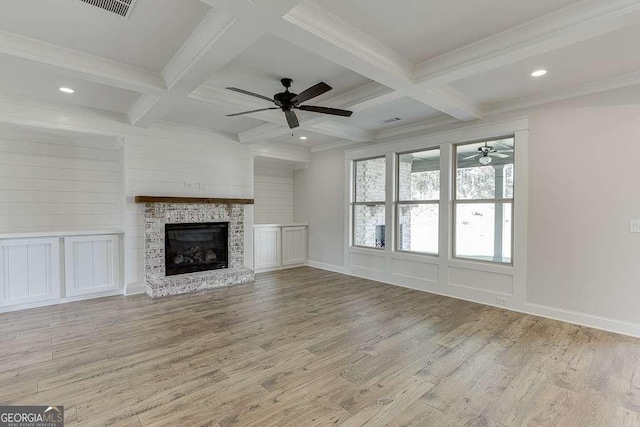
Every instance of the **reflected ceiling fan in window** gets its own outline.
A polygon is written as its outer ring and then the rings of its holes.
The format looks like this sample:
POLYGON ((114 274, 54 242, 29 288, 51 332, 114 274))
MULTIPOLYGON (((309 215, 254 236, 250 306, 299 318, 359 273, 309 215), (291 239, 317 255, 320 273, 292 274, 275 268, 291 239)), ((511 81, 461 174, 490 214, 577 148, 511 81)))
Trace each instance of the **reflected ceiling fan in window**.
POLYGON ((345 110, 326 107, 307 105, 299 105, 305 102, 332 90, 332 87, 322 81, 298 94, 288 91, 294 81, 289 78, 284 78, 280 81, 285 88, 285 92, 278 93, 272 98, 234 87, 227 87, 226 89, 272 102, 277 106, 226 115, 232 117, 264 111, 281 109, 284 113, 290 129, 293 129, 299 126, 299 122, 294 110, 299 110, 345 117, 350 117, 354 112, 345 110))
POLYGON ((462 158, 462 160, 469 160, 478 157, 481 164, 486 165, 490 164, 492 161, 492 157, 503 158, 508 158, 509 155, 503 153, 513 153, 513 149, 499 150, 501 151, 496 150, 494 147, 490 146, 485 141, 484 146, 477 148, 478 153, 467 157, 462 158))

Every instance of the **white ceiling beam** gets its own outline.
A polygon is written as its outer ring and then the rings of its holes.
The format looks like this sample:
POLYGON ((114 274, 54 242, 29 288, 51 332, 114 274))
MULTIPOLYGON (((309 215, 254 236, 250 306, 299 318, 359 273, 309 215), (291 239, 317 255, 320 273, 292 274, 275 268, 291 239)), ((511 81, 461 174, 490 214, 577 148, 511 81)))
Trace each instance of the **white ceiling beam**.
POLYGON ((338 64, 400 93, 401 96, 407 96, 463 121, 475 120, 482 118, 481 108, 470 100, 461 101, 464 97, 445 85, 440 85, 436 91, 416 90, 413 80, 414 64, 399 55, 388 47, 311 1, 307 0, 301 3, 284 16, 289 25, 279 25, 274 31, 277 35, 291 42, 320 55, 338 64))
POLYGON ((5 31, 0 31, 0 53, 34 61, 52 67, 66 75, 98 83, 146 94, 162 95, 166 90, 164 80, 160 74, 78 51, 5 31))
POLYGON ((264 0, 255 0, 248 2, 208 0, 204 2, 214 7, 165 68, 162 73, 167 82, 168 89, 165 95, 158 98, 154 103, 141 99, 138 103, 147 105, 134 105, 128 115, 133 125, 147 128, 171 110, 177 101, 185 99, 188 95, 206 82, 213 74, 221 69, 258 39, 266 31, 266 27, 274 25, 281 20, 282 16, 297 4, 300 0, 281 0, 276 3, 264 0))
POLYGON ((555 90, 542 94, 501 103, 491 106, 488 110, 492 115, 516 111, 536 107, 542 105, 581 97, 632 86, 640 85, 640 71, 631 73, 586 84, 570 88, 555 90))
POLYGON ((432 87, 446 84, 564 47, 640 23, 640 0, 588 0, 577 3, 476 42, 426 61, 416 67, 414 80, 421 87, 432 87))

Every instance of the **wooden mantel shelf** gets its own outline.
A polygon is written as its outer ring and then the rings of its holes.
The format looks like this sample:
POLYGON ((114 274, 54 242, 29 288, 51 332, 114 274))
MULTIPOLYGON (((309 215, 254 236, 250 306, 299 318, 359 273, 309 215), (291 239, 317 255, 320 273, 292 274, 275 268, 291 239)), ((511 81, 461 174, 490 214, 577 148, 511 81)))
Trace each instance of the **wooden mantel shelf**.
POLYGON ((152 196, 135 196, 135 203, 172 203, 195 204, 229 204, 227 205, 236 204, 254 204, 254 199, 245 199, 223 198, 208 198, 186 197, 174 197, 152 196))

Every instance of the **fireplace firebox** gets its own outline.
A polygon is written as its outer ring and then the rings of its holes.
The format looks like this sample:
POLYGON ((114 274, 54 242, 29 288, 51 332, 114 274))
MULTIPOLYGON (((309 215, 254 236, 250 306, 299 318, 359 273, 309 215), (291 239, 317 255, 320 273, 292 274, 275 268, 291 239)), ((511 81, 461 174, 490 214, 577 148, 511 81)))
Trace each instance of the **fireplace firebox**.
POLYGON ((228 222, 212 223, 165 224, 165 264, 166 276, 184 274, 212 270, 228 268, 228 222))

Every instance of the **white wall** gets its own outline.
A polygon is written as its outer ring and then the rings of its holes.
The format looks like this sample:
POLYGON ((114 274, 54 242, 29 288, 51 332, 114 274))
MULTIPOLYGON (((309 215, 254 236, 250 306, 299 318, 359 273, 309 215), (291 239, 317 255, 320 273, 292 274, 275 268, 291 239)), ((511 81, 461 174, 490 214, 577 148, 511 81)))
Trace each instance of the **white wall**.
POLYGON ((1 126, 0 131, 0 232, 74 231, 79 230, 113 229, 121 226, 122 193, 121 166, 121 157, 114 138, 101 138, 65 135, 59 132, 46 132, 11 126, 1 126))
POLYGON ((616 108, 543 110, 532 114, 530 122, 530 184, 528 301, 538 304, 640 323, 640 234, 629 233, 629 219, 640 219, 640 169, 637 162, 640 157, 640 107, 622 107, 616 108))
POLYGON ((344 151, 340 149, 312 153, 311 161, 307 169, 298 171, 295 175, 296 222, 308 222, 309 260, 316 263, 342 266, 344 257, 344 208, 344 151))
POLYGON ((254 210, 254 224, 289 224, 294 222, 294 172, 292 168, 278 163, 263 160, 256 162, 255 166, 254 187, 254 197, 255 201, 254 210))

